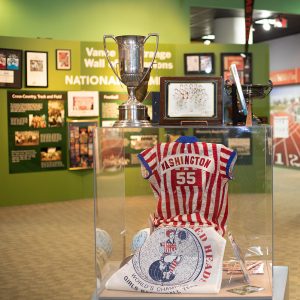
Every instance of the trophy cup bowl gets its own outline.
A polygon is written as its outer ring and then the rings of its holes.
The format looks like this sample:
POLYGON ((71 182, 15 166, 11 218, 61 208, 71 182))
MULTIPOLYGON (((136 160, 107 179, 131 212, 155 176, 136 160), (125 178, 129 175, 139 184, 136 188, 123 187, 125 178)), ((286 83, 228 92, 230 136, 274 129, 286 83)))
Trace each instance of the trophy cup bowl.
MULTIPOLYGON (((253 115, 252 110, 252 105, 253 99, 262 99, 268 95, 269 95, 273 88, 273 84, 271 80, 269 80, 267 85, 259 84, 242 84, 242 91, 244 96, 246 100, 247 108, 248 112, 246 120, 246 126, 252 126, 253 122, 253 121, 257 121, 257 118, 253 115)), ((225 83, 224 87, 227 94, 228 95, 232 97, 233 103, 235 98, 236 99, 237 99, 236 86, 229 81, 231 80, 226 80, 225 83)), ((238 113, 242 113, 241 103, 237 100, 237 104, 236 102, 238 113)))
POLYGON ((148 83, 150 76, 150 74, 158 48, 159 35, 155 33, 151 33, 146 36, 148 37, 135 35, 125 35, 121 36, 105 35, 103 39, 104 45, 104 49, 108 62, 114 73, 121 82, 126 85, 129 96, 128 100, 126 102, 119 106, 119 120, 114 123, 113 127, 150 127, 151 125, 150 119, 147 112, 147 107, 142 104, 147 92, 148 83), (156 48, 151 62, 149 68, 144 68, 144 45, 150 36, 156 37, 156 48), (119 75, 118 73, 110 61, 106 44, 107 38, 112 38, 118 46, 119 64, 118 62, 119 75))

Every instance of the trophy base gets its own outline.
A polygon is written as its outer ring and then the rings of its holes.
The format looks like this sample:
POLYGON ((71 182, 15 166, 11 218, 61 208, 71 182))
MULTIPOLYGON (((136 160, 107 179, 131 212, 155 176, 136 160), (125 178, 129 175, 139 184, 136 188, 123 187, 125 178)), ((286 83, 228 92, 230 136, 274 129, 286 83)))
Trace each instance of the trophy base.
POLYGON ((152 124, 148 115, 146 106, 142 104, 124 104, 119 106, 119 120, 114 123, 113 127, 150 127, 153 125, 152 124))
POLYGON ((113 127, 129 127, 127 128, 134 127, 152 127, 152 123, 149 121, 144 120, 134 121, 134 122, 130 120, 119 120, 114 123, 113 127))

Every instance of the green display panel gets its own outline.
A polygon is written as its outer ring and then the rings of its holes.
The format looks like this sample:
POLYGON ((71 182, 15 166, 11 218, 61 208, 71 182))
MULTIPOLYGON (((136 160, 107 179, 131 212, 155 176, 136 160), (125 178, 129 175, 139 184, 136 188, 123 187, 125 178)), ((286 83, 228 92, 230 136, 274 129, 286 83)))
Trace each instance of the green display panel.
MULTIPOLYGON (((103 127, 108 127, 113 126, 114 122, 119 119, 119 112, 118 107, 128 101, 128 93, 116 92, 100 92, 99 94, 100 110, 100 126, 103 127)), ((148 93, 142 103, 147 106, 148 110, 148 115, 152 120, 152 93, 148 93)))
POLYGON ((9 173, 33 172, 55 170, 66 169, 67 165, 66 128, 66 106, 67 92, 21 91, 8 91, 7 95, 8 107, 8 127, 9 149, 9 173))
POLYGON ((159 141, 159 137, 157 128, 129 128, 124 130, 124 140, 125 154, 126 166, 136 166, 140 167, 140 162, 138 158, 138 154, 146 148, 150 148, 156 145, 159 141))

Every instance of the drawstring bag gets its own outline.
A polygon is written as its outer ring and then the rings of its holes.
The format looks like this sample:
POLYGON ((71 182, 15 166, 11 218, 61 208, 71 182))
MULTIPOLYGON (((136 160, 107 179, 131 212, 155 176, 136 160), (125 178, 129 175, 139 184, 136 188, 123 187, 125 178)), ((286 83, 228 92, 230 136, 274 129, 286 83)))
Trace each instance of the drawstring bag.
POLYGON ((132 259, 110 277, 106 284, 106 289, 116 290, 161 293, 218 293, 222 282, 222 262, 226 241, 222 236, 217 233, 213 227, 178 227, 169 226, 157 228, 141 247, 134 254, 132 259))

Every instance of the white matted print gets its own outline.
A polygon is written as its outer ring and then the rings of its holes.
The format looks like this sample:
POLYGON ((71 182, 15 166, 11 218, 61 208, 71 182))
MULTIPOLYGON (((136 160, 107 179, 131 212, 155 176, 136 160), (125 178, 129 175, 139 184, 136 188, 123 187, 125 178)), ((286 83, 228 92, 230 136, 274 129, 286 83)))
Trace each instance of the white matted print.
POLYGON ((71 117, 82 117, 95 116, 99 116, 99 93, 96 91, 71 91, 69 92, 68 93, 68 116, 71 117))
POLYGON ((199 72, 200 70, 200 59, 199 55, 191 55, 186 57, 186 66, 187 72, 199 72))
POLYGON ((195 83, 177 83, 176 82, 168 84, 168 117, 213 117, 215 113, 215 87, 214 83, 209 82, 195 83))
POLYGON ((273 119, 273 137, 276 138, 285 138, 285 139, 289 138, 289 117, 287 116, 274 116, 273 119))
POLYGON ((25 52, 26 58, 26 87, 48 87, 48 53, 46 52, 27 51, 25 52))

